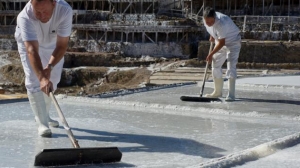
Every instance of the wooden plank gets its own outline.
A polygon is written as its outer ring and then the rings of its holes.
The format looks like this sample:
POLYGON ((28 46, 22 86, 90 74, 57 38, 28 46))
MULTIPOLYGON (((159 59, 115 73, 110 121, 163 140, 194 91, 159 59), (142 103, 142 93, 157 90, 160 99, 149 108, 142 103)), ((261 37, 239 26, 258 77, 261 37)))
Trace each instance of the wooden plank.
MULTIPOLYGON (((199 72, 194 71, 186 72, 182 71, 170 72, 159 71, 161 72, 157 72, 152 75, 153 76, 203 76, 204 72, 201 72, 197 71, 199 72)), ((237 71, 237 74, 242 75, 261 75, 262 73, 262 71, 237 71)), ((227 73, 226 72, 226 70, 223 70, 223 74, 227 73)), ((206 72, 209 74, 211 74, 211 71, 206 72)))
POLYGON ((192 81, 198 81, 202 79, 204 77, 202 76, 152 76, 151 75, 150 80, 177 80, 192 81))
POLYGON ((167 80, 150 80, 150 83, 153 84, 168 84, 181 83, 185 83, 194 82, 192 81, 187 81, 181 80, 183 81, 177 80, 179 81, 167 80))
POLYGON ((0 94, 0 99, 16 99, 27 98, 27 94, 0 94))
POLYGON ((177 73, 163 72, 158 72, 152 75, 153 76, 192 76, 196 77, 203 76, 203 73, 177 73))

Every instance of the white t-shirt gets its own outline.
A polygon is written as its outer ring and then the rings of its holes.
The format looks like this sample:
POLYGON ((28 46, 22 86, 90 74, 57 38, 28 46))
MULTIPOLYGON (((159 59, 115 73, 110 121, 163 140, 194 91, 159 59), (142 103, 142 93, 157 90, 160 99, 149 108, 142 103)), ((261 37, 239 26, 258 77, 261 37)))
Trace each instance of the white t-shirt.
MULTIPOLYGON (((53 52, 56 46, 57 35, 62 37, 66 37, 70 36, 72 28, 72 17, 73 13, 72 9, 68 3, 63 0, 56 0, 56 5, 53 12, 51 19, 46 23, 41 22, 35 17, 31 3, 31 1, 28 2, 24 8, 19 14, 17 18, 17 25, 15 35, 18 45, 24 45, 24 41, 33 41, 37 40, 39 44, 39 50, 49 51, 53 52)), ((20 47, 18 48, 22 50, 26 47, 20 47)), ((25 51, 20 51, 18 52, 27 52, 25 51)))
POLYGON ((233 43, 240 42, 240 38, 239 34, 240 32, 239 28, 235 25, 231 18, 219 12, 216 12, 215 22, 213 26, 210 27, 206 25, 206 24, 203 18, 203 21, 206 28, 206 29, 211 36, 215 39, 221 39, 225 38, 225 45, 231 44, 233 43))

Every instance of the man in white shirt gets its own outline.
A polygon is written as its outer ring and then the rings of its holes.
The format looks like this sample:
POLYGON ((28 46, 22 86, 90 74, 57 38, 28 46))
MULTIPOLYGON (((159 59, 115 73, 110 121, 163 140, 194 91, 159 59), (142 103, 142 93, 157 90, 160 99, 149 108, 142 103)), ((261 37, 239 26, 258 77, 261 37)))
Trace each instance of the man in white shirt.
POLYGON ((63 0, 30 0, 17 17, 17 24, 15 36, 18 45, 18 49, 25 74, 25 84, 30 104, 35 115, 35 119, 38 125, 38 134, 43 137, 49 137, 52 133, 48 126, 58 127, 59 123, 49 117, 49 109, 51 104, 51 100, 48 93, 55 90, 60 80, 64 61, 63 57, 68 46, 69 37, 71 33, 73 12, 71 7, 63 0))
POLYGON ((207 56, 206 60, 212 63, 212 72, 214 83, 214 89, 213 93, 205 95, 207 97, 217 98, 222 96, 223 85, 222 70, 222 66, 227 58, 227 69, 226 76, 228 79, 228 88, 229 92, 225 100, 228 101, 235 101, 235 84, 237 76, 236 70, 236 66, 238 59, 241 47, 241 40, 240 31, 238 27, 234 23, 231 18, 221 13, 217 12, 213 9, 208 7, 204 10, 203 17, 203 21, 205 26, 207 30, 210 35, 210 41, 215 42, 215 46, 211 53, 207 56))

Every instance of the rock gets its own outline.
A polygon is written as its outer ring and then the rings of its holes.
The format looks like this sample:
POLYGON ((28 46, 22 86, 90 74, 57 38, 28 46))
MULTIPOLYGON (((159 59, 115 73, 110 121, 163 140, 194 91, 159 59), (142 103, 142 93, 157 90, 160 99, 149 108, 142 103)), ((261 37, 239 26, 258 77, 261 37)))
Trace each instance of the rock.
POLYGON ((262 71, 262 73, 263 75, 267 75, 269 71, 270 70, 266 70, 262 71))
POLYGON ((1 86, 0 88, 0 94, 4 94, 5 92, 5 91, 1 86))

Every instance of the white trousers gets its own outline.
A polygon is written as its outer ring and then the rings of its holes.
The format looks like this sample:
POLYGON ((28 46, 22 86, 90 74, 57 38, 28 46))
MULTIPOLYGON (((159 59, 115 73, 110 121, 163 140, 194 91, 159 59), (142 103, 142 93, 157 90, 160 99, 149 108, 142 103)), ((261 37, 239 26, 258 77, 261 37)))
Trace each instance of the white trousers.
MULTIPOLYGON (((28 56, 26 52, 20 52, 20 49, 19 51, 23 67, 25 74, 25 86, 28 92, 33 93, 41 91, 40 88, 40 83, 29 61, 28 56)), ((63 59, 58 63, 56 64, 51 72, 50 80, 53 84, 53 91, 57 89, 57 85, 59 82, 61 78, 62 69, 63 67, 64 59, 63 59)), ((43 68, 44 67, 46 67, 48 65, 52 52, 47 52, 43 51, 40 49, 39 53, 43 68)))
POLYGON ((241 47, 241 43, 239 42, 238 42, 231 45, 225 46, 221 48, 218 52, 213 55, 212 66, 212 74, 213 78, 222 78, 222 66, 224 63, 227 58, 227 66, 226 77, 229 78, 235 78, 237 77, 236 66, 238 59, 241 47))

